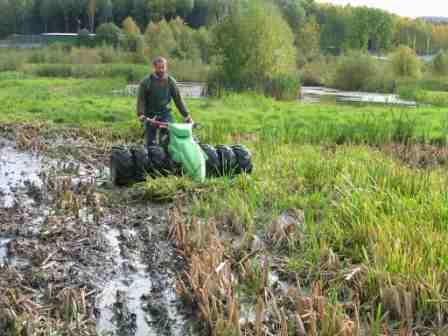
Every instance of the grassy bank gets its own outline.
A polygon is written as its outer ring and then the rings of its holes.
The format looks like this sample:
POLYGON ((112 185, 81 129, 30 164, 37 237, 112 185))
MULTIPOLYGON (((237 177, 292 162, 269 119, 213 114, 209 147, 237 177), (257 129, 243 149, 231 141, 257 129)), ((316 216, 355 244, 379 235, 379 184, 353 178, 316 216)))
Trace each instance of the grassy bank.
MULTIPOLYGON (((219 99, 191 100, 188 103, 196 120, 205 126, 198 133, 205 142, 216 143, 233 141, 241 136, 251 138, 251 135, 263 143, 330 144, 367 144, 376 145, 393 142, 430 142, 445 143, 448 129, 448 109, 425 107, 414 109, 378 106, 318 105, 309 105, 296 102, 281 102, 255 95, 243 95, 229 94, 219 99)), ((3 103, 0 107, 0 119, 4 122, 48 121, 53 124, 70 125, 86 130, 103 132, 105 128, 110 136, 133 140, 140 137, 140 127, 135 118, 135 98, 112 94, 116 90, 122 90, 126 85, 126 80, 122 78, 108 79, 67 79, 27 78, 19 73, 2 73, 0 97, 3 103)))
MULTIPOLYGON (((405 153, 425 142, 445 146, 448 129, 448 109, 435 107, 403 108, 378 106, 310 105, 293 102, 279 102, 255 95, 227 95, 219 99, 191 100, 187 102, 196 121, 204 125, 197 133, 205 143, 244 143, 253 151, 255 168, 254 175, 210 180, 200 187, 185 179, 165 178, 150 180, 142 186, 146 196, 151 199, 186 197, 183 220, 187 229, 177 231, 180 246, 191 259, 191 291, 207 288, 201 276, 210 265, 210 275, 231 265, 238 277, 225 287, 235 295, 224 300, 241 308, 250 305, 268 313, 270 305, 262 297, 272 289, 267 283, 262 259, 267 256, 271 263, 290 283, 289 299, 294 298, 293 291, 301 292, 297 300, 323 298, 322 310, 311 307, 319 335, 341 335, 341 326, 358 325, 358 332, 344 333, 378 335, 383 328, 405 332, 406 328, 442 330, 448 317, 448 288, 445 283, 447 262, 446 241, 448 216, 446 184, 448 177, 444 165, 418 170, 385 150, 383 146, 400 143, 405 153), (293 227, 279 227, 279 221, 287 213, 295 214, 293 227), (253 248, 258 240, 263 240, 264 247, 253 248), (224 251, 211 261, 207 259, 220 251, 224 251)), ((126 79, 75 79, 17 78, 17 73, 8 73, 0 81, 0 122, 45 122, 48 128, 75 127, 110 142, 142 140, 142 130, 135 118, 135 98, 113 95, 111 91, 124 88, 126 79)), ((236 322, 226 315, 226 309, 214 311, 213 304, 208 301, 211 311, 202 315, 213 326, 230 333, 236 322)), ((277 322, 281 325, 295 308, 279 300, 281 316, 277 322)), ((297 310, 305 321, 305 328, 312 336, 313 319, 307 320, 299 305, 297 310)), ((211 295, 219 290, 209 285, 211 295)), ((202 301, 207 297, 202 290, 202 301)))
POLYGON ((397 92, 401 98, 406 99, 410 99, 422 104, 426 104, 441 107, 448 106, 448 78, 439 78, 436 80, 424 80, 412 82, 413 81, 404 81, 400 83, 398 87, 397 92))
MULTIPOLYGON (((447 178, 445 168, 430 170, 416 170, 378 150, 363 146, 342 146, 336 147, 262 143, 254 148, 256 170, 252 177, 240 177, 234 180, 209 182, 201 194, 198 189, 183 186, 191 197, 193 218, 202 218, 208 226, 197 229, 194 221, 186 225, 185 234, 193 250, 214 255, 219 238, 207 238, 217 225, 221 241, 229 256, 218 260, 231 263, 233 269, 240 270, 238 280, 233 281, 233 289, 238 292, 237 299, 240 307, 249 305, 258 306, 261 295, 277 288, 265 278, 275 270, 291 281, 287 296, 293 302, 300 302, 296 309, 301 312, 307 300, 323 304, 309 307, 316 320, 303 312, 306 329, 312 335, 336 335, 350 326, 359 326, 345 335, 381 335, 378 329, 405 333, 407 326, 423 331, 428 327, 432 330, 443 330, 444 322, 435 323, 437 316, 444 321, 448 314, 448 288, 445 284, 446 266, 445 236, 448 211, 446 204, 448 195, 445 189, 447 178), (301 214, 287 226, 278 225, 290 213, 301 214), (317 328, 322 333, 313 333, 313 322, 317 328), (259 252, 260 240, 266 243, 259 252), (321 328, 329 327, 326 334, 321 328), (266 257, 270 266, 264 265, 266 257)), ((180 186, 172 179, 148 181, 145 188, 151 197, 160 196, 161 189, 172 194, 180 186)), ((278 298, 266 304, 283 306, 280 293, 278 298)), ((238 328, 229 321, 226 330, 238 328)), ((226 318, 217 313, 216 321, 226 318)), ((284 320, 291 320, 291 316, 285 313, 284 320)), ((275 322, 278 328, 282 324, 281 319, 275 322)), ((200 257, 193 253, 193 261, 200 257)), ((293 321, 288 330, 295 328, 293 321)), ((202 255, 205 265, 208 259, 202 255)))

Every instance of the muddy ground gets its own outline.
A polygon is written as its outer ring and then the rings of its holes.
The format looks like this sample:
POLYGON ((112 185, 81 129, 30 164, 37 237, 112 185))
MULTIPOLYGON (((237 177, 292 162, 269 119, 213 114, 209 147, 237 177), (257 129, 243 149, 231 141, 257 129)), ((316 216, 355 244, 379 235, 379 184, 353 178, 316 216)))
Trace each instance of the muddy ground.
POLYGON ((184 260, 176 254, 173 246, 168 239, 168 206, 151 204, 143 201, 134 189, 119 189, 110 185, 108 178, 108 159, 106 146, 101 148, 70 133, 41 137, 34 128, 15 128, 3 126, 0 131, 0 329, 8 335, 39 335, 58 330, 65 335, 91 335, 98 334, 127 336, 136 335, 184 335, 199 334, 194 309, 183 304, 176 295, 176 280, 183 269, 184 260))
MULTIPOLYGON (((119 336, 168 335, 289 335, 372 335, 377 325, 371 322, 372 307, 359 301, 368 278, 366 270, 362 265, 341 265, 339 258, 330 250, 313 272, 317 279, 309 274, 289 273, 281 253, 291 241, 304 241, 304 211, 292 208, 281 215, 268 227, 264 237, 238 231, 231 222, 216 218, 204 224, 201 219, 189 217, 180 203, 173 205, 151 204, 144 200, 138 188, 117 188, 110 185, 108 173, 108 145, 72 130, 54 133, 28 126, 14 127, 0 126, 0 335, 115 335, 119 336), (330 283, 340 286, 341 303, 333 304, 325 291, 325 285, 330 283)), ((387 330, 399 330, 396 334, 413 335, 416 330, 422 335, 434 335, 424 327, 411 329, 421 323, 416 319, 415 296, 402 288, 383 288, 384 297, 378 298, 391 318, 408 322, 398 326, 385 321, 380 326, 388 336, 387 330)), ((415 168, 436 168, 447 163, 448 153, 444 148, 427 145, 389 145, 379 149, 415 168)))

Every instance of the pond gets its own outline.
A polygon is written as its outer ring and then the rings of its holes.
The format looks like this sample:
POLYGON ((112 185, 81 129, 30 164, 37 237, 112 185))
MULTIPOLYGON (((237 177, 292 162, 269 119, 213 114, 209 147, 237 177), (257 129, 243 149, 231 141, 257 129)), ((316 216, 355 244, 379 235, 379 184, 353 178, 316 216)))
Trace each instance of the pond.
MULTIPOLYGON (((181 93, 182 97, 187 98, 203 98, 207 96, 207 87, 206 83, 198 82, 178 82, 178 86, 181 93)), ((133 96, 137 96, 139 85, 135 84, 131 84, 126 86, 125 90, 116 90, 112 92, 115 94, 120 95, 133 96)))
MULTIPOLYGON (((345 91, 322 87, 317 87, 305 86, 301 88, 299 100, 306 103, 332 102, 341 103, 381 104, 413 107, 417 106, 416 102, 400 99, 398 95, 392 94, 377 93, 365 92, 345 91)), ((182 95, 185 98, 205 98, 207 95, 207 84, 203 82, 179 82, 178 85, 182 95)), ((124 89, 113 93, 131 96, 136 96, 138 91, 138 85, 131 84, 124 89)))
POLYGON ((309 103, 316 103, 324 101, 334 101, 338 103, 347 103, 380 104, 404 106, 411 107, 415 107, 417 106, 416 102, 401 99, 395 94, 372 93, 366 92, 357 92, 343 91, 322 87, 305 87, 307 86, 301 88, 300 100, 309 103))

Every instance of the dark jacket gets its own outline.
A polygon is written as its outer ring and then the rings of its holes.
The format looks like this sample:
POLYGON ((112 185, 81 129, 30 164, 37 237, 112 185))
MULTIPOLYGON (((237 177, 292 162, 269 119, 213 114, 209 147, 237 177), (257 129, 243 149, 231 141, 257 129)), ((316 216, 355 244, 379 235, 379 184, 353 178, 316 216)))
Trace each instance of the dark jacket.
POLYGON ((169 115, 171 113, 170 104, 173 99, 177 108, 183 117, 188 117, 189 113, 181 96, 176 82, 174 78, 167 76, 160 78, 154 74, 151 74, 144 79, 140 84, 138 93, 137 110, 138 116, 144 115, 151 118, 156 117, 161 117, 169 115))

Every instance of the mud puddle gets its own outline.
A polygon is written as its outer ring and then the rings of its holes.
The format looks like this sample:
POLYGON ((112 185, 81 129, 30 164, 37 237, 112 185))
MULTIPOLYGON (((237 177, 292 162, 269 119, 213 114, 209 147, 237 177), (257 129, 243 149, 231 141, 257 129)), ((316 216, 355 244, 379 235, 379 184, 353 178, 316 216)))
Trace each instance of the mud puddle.
POLYGON ((38 188, 41 186, 41 181, 38 175, 42 168, 42 163, 39 157, 35 155, 18 151, 15 147, 13 142, 0 138, 0 207, 12 207, 17 200, 15 197, 17 188, 33 187, 38 188))
POLYGON ((109 279, 103 284, 101 293, 97 296, 96 304, 98 319, 96 332, 114 335, 134 335, 138 336, 155 335, 193 335, 193 325, 187 317, 191 312, 186 311, 175 292, 176 268, 181 269, 171 244, 163 237, 167 236, 167 225, 164 208, 149 208, 142 205, 136 205, 117 216, 123 219, 122 223, 113 228, 105 226, 103 230, 103 235, 109 246, 113 263, 109 279))
POLYGON ((49 160, 46 156, 19 151, 11 141, 0 139, 0 267, 0 328, 5 328, 23 319, 27 320, 26 330, 38 330, 45 320, 48 329, 82 335, 104 334, 121 336, 166 335, 194 335, 190 312, 177 297, 175 289, 176 279, 182 268, 182 260, 178 260, 174 250, 167 238, 168 232, 167 208, 140 202, 127 195, 127 190, 115 190, 107 181, 107 169, 87 162, 80 162, 69 156, 49 160), (14 313, 2 317, 2 308, 13 309, 14 313))
POLYGON ((142 298, 151 286, 151 279, 145 271, 145 265, 138 260, 134 260, 131 267, 128 260, 121 256, 120 230, 116 229, 111 229, 105 233, 105 238, 108 242, 111 249, 113 261, 116 267, 113 271, 114 274, 112 279, 105 283, 101 293, 97 298, 96 306, 98 311, 97 329, 98 333, 124 333, 123 327, 129 331, 133 330, 134 334, 138 330, 140 334, 148 335, 152 332, 146 320, 141 301, 142 298))
POLYGON ((7 245, 12 239, 13 238, 10 238, 0 237, 0 267, 2 267, 6 264, 8 260, 7 245))

